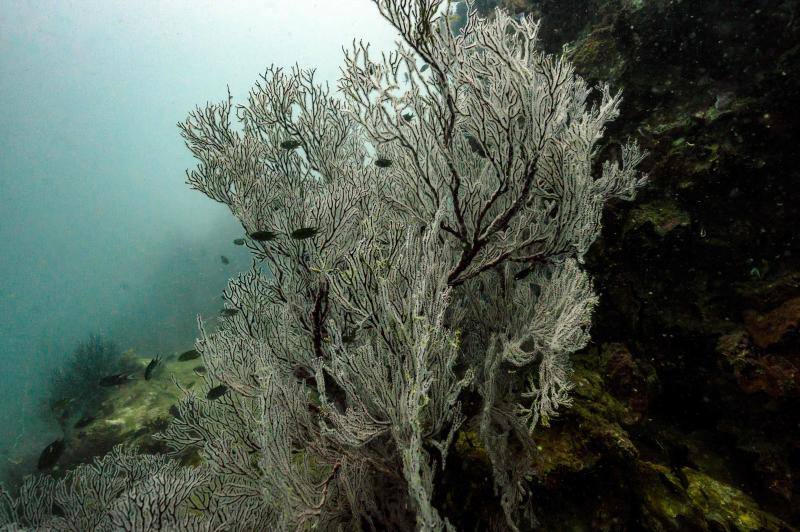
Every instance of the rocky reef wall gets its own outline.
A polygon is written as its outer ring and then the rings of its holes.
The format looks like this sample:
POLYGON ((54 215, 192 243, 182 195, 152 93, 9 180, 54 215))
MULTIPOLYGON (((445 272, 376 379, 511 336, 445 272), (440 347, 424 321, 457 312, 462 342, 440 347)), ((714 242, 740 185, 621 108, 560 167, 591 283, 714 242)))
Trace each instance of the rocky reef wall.
POLYGON ((498 3, 511 12, 532 14, 542 20, 542 44, 557 53, 565 45, 579 72, 590 80, 606 80, 624 93, 623 114, 610 131, 601 158, 615 157, 620 142, 634 137, 650 152, 643 167, 651 182, 634 203, 613 205, 606 214, 603 237, 592 250, 589 265, 601 294, 591 345, 577 360, 576 407, 535 436, 542 451, 536 481, 539 524, 546 529, 766 530, 790 529, 800 522, 800 219, 800 183, 798 166, 800 31, 798 2, 774 0, 748 2, 669 0, 485 0, 475 5, 487 13, 498 3))

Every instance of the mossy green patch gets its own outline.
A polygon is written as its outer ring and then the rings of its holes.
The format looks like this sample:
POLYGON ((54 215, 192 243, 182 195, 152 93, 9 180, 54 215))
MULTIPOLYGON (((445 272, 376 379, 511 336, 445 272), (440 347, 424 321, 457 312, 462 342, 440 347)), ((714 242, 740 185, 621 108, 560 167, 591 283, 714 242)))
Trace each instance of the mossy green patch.
POLYGON ((478 461, 484 463, 489 463, 489 458, 477 432, 468 430, 461 430, 457 435, 454 443, 456 451, 459 455, 468 459, 478 461))
POLYGON ((115 445, 122 443, 134 444, 146 451, 165 451, 163 443, 153 439, 153 435, 165 428, 170 418, 170 407, 181 399, 182 393, 175 383, 176 381, 187 389, 203 378, 191 370, 195 364, 166 359, 157 366, 152 378, 144 380, 144 371, 152 357, 138 357, 130 350, 124 356, 131 358, 141 370, 135 372, 132 380, 111 389, 101 403, 91 412, 84 413, 92 415, 95 419, 85 427, 71 430, 67 435, 66 462, 72 464, 90 461, 93 457, 105 453, 115 445))
POLYGON ((678 206, 677 203, 669 199, 658 199, 650 202, 638 204, 632 211, 623 229, 623 234, 647 225, 651 226, 657 235, 662 237, 680 227, 687 227, 692 223, 689 214, 678 206))
POLYGON ((642 509, 648 527, 658 529, 725 530, 742 532, 787 530, 788 526, 777 518, 765 512, 748 496, 736 488, 688 467, 675 470, 659 464, 643 461, 639 465, 638 484, 640 488, 642 509))

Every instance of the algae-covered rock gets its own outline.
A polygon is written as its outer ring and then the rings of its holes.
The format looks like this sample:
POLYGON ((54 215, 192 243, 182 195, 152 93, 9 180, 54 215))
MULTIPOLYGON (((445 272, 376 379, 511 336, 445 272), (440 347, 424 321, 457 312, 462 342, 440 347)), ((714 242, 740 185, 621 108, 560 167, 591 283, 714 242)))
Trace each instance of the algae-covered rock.
POLYGON ((750 394, 760 392, 774 398, 800 397, 800 361, 796 353, 763 352, 762 347, 782 339, 788 327, 794 332, 794 324, 790 327, 787 322, 793 323, 797 318, 793 317, 788 320, 781 310, 771 321, 769 316, 763 318, 765 323, 759 323, 755 317, 749 318, 757 323, 753 326, 758 332, 754 335, 742 329, 720 337, 717 344, 717 350, 726 366, 731 368, 738 384, 745 393, 750 394), (757 345, 760 338, 761 346, 757 345))
POLYGON ((777 518, 763 511, 751 498, 731 485, 720 482, 709 476, 687 467, 676 470, 658 464, 642 461, 639 465, 637 484, 641 487, 642 514, 645 527, 651 530, 719 530, 744 532, 789 530, 788 525, 777 518))
POLYGON ((667 199, 660 199, 647 203, 639 203, 634 207, 629 216, 623 229, 623 233, 646 226, 652 228, 656 235, 662 237, 674 230, 690 226, 691 222, 690 215, 679 207, 675 202, 667 199))
POLYGON ((534 459, 534 473, 540 482, 548 481, 551 474, 577 473, 594 467, 598 462, 611 456, 627 459, 637 456, 637 450, 624 427, 637 422, 639 418, 635 410, 609 393, 602 375, 595 369, 588 367, 587 359, 580 359, 573 376, 574 388, 572 405, 559 416, 550 422, 550 426, 537 429, 532 436, 537 450, 534 459))
POLYGON ((602 345, 601 358, 602 370, 607 389, 615 397, 625 402, 635 417, 632 421, 638 421, 642 414, 646 412, 652 400, 659 393, 660 387, 657 374, 654 368, 634 355, 626 345, 621 343, 611 343, 602 345))
MULTIPOLYGON (((738 476, 730 474, 730 457, 719 455, 712 432, 682 433, 667 424, 657 424, 643 418, 636 409, 643 406, 633 389, 641 386, 653 393, 660 385, 650 381, 652 368, 641 367, 625 345, 610 344, 577 356, 575 365, 573 405, 551 421, 548 427, 538 427, 532 434, 535 450, 529 484, 537 526, 520 528, 524 530, 705 530, 709 531, 792 530, 788 525, 764 509, 738 487, 738 476)), ((485 484, 491 481, 491 464, 478 434, 473 428, 465 427, 458 433, 449 457, 441 492, 443 511, 458 528, 471 530, 503 528, 499 498, 485 484)))
POLYGON ((755 344, 761 348, 768 348, 783 343, 790 342, 800 334, 800 297, 787 300, 776 308, 764 314, 752 311, 746 312, 744 316, 745 325, 755 344))
POLYGON ((113 388, 91 412, 83 412, 78 420, 71 420, 65 435, 66 450, 59 469, 65 470, 78 463, 86 463, 107 452, 119 443, 127 443, 136 445, 145 452, 164 452, 168 449, 152 436, 165 428, 171 416, 170 409, 183 396, 173 379, 188 389, 202 378, 192 370, 194 364, 177 361, 173 359, 163 360, 156 368, 150 380, 145 380, 144 372, 152 357, 140 357, 129 351, 125 356, 130 358, 139 368, 128 381, 113 388))

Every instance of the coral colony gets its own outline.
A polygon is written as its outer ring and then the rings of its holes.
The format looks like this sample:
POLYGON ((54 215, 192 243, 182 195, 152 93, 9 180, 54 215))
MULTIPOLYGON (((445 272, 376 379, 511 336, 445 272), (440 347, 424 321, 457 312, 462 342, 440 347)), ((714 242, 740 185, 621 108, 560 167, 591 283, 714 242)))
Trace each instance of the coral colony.
POLYGON ((545 54, 537 48, 537 23, 499 11, 489 20, 470 12, 457 33, 449 25, 444 1, 372 0, 381 14, 399 33, 402 42, 393 52, 375 57, 366 44, 356 43, 346 54, 338 91, 315 83, 313 70, 269 68, 240 107, 229 100, 196 109, 179 128, 198 165, 187 174, 189 185, 227 206, 242 223, 255 266, 230 281, 217 328, 200 321, 200 339, 181 359, 202 358, 204 384, 188 389, 160 438, 177 453, 194 448, 201 459, 186 467, 167 456, 148 456, 122 446, 92 464, 77 467, 58 480, 43 476, 28 479, 17 499, 5 495, 0 524, 75 530, 134 530, 443 529, 449 525, 432 500, 434 479, 448 466, 447 452, 458 429, 473 427, 489 455, 507 526, 515 529, 530 503, 524 481, 533 448, 530 433, 570 403, 570 354, 585 345, 596 294, 579 264, 599 232, 602 207, 611 198, 631 199, 644 180, 635 168, 643 156, 634 143, 621 147, 618 160, 603 162, 599 176, 592 173, 594 150, 608 122, 617 117, 621 98, 605 85, 591 91, 564 57, 545 54), (461 405, 467 395, 478 405, 468 410, 461 405))

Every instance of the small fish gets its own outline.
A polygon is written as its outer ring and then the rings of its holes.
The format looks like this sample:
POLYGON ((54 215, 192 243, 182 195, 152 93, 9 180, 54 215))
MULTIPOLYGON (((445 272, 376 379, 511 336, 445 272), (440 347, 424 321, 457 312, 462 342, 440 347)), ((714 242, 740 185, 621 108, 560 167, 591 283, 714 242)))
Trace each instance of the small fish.
POLYGON ((193 371, 198 374, 205 374, 207 371, 205 367, 201 365, 194 368, 193 367, 193 371))
POLYGON ((293 371, 294 376, 298 379, 307 383, 314 381, 314 375, 307 369, 301 366, 296 366, 293 371))
POLYGON ((222 255, 220 257, 222 264, 229 264, 230 261, 229 260, 226 256, 222 255))
POLYGON ((238 309, 228 308, 223 308, 220 312, 221 315, 227 317, 232 317, 238 314, 239 310, 238 309))
POLYGON ((426 71, 429 67, 430 66, 426 63, 420 68, 420 72, 422 72, 426 71))
POLYGON ((384 158, 379 158, 375 161, 375 165, 379 167, 380 168, 385 168, 390 167, 393 163, 390 159, 384 158))
POLYGON ((406 122, 410 122, 414 117, 415 116, 411 113, 406 113, 402 115, 402 117, 406 122))
POLYGON ((267 230, 261 230, 253 232, 249 235, 253 240, 260 241, 269 241, 275 239, 278 235, 277 233, 267 230))
POLYGON ((342 333, 342 343, 347 344, 351 344, 355 341, 356 337, 356 330, 354 327, 353 329, 347 328, 342 333))
POLYGON ((174 417, 178 419, 181 419, 180 412, 177 406, 177 405, 174 404, 169 407, 169 413, 174 417))
POLYGON ((233 240, 233 244, 234 244, 238 246, 244 245, 245 241, 243 238, 238 238, 233 240))
POLYGON ((178 361, 187 361, 196 359, 200 357, 200 353, 195 349, 191 349, 183 353, 178 357, 178 361))
POLYGON ((81 429, 79 428, 84 428, 94 421, 96 419, 95 417, 90 415, 85 415, 87 416, 84 416, 75 423, 74 428, 81 429))
POLYGON ((152 374, 155 369, 161 361, 160 355, 151 360, 147 366, 145 370, 145 380, 149 380, 152 378, 152 374))
POLYGON ((476 138, 471 135, 466 135, 466 138, 469 144, 472 151, 481 157, 486 158, 487 154, 485 150, 481 144, 476 138))
POLYGON ((108 387, 121 385, 126 383, 130 380, 134 379, 133 375, 129 373, 120 373, 118 374, 109 375, 104 377, 99 380, 98 384, 103 387, 108 387))
POLYGON ((207 400, 214 400, 219 398, 225 394, 228 390, 228 386, 221 384, 209 390, 206 396, 207 400))
POLYGON ((282 142, 281 141, 280 147, 287 150, 293 150, 301 146, 301 142, 293 139, 289 139, 282 142))
POLYGON ((300 240, 314 237, 318 233, 318 229, 313 227, 303 227, 295 230, 291 233, 291 237, 300 240))
POLYGON ((514 280, 521 280, 525 278, 532 272, 533 268, 529 267, 526 267, 519 271, 514 274, 514 280))
POLYGON ((37 466, 39 470, 50 469, 55 465, 65 449, 65 444, 62 438, 49 444, 42 452, 39 458, 37 466))

